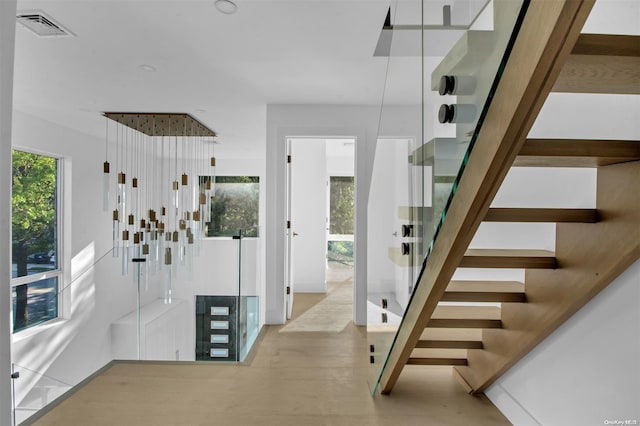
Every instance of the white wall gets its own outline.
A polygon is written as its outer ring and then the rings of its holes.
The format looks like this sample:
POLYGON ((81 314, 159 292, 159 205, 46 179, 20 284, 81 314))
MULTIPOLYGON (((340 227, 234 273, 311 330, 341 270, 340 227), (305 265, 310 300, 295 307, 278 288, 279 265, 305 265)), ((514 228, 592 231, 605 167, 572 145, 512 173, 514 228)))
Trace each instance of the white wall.
MULTIPOLYGON (((61 157, 63 166, 63 254, 59 258, 65 269, 64 281, 60 283, 60 295, 63 300, 63 316, 60 320, 34 327, 13 335, 13 362, 30 369, 44 373, 70 384, 75 384, 111 360, 110 325, 112 321, 133 310, 136 302, 135 286, 131 277, 120 277, 120 259, 113 259, 109 253, 111 246, 111 213, 102 211, 101 164, 104 160, 104 141, 14 110, 14 126, 13 145, 18 148, 61 157)), ((22 383, 16 382, 17 400, 24 396, 19 392, 28 388, 28 375, 22 383)), ((154 292, 144 295, 144 302, 157 297, 154 292)))
POLYGON ((17 4, 16 0, 0 1, 0 207, 0 257, 3 261, 0 265, 0 330, 0 371, 5 372, 0 379, 0 424, 10 424, 12 419, 12 403, 11 380, 7 373, 11 368, 11 323, 8 313, 11 309, 11 288, 10 284, 11 272, 10 266, 7 260, 11 258, 11 230, 10 226, 11 200, 11 147, 12 125, 13 85, 15 41, 15 14, 17 4))
MULTIPOLYGON (((283 324, 285 319, 284 258, 285 215, 285 181, 286 137, 355 137, 355 175, 356 195, 355 206, 356 224, 354 249, 355 253, 354 322, 359 325, 366 324, 367 266, 367 206, 380 117, 380 108, 376 106, 298 105, 267 105, 267 141, 266 176, 267 180, 266 233, 266 264, 267 324, 283 324)), ((420 139, 420 107, 390 107, 386 112, 383 136, 406 136, 420 139)))
POLYGON ((512 368, 487 390, 486 394, 514 425, 603 425, 608 420, 640 420, 640 309, 640 261, 636 261, 633 265, 512 368))
POLYGON ((267 154, 266 161, 267 193, 265 245, 270 249, 266 251, 266 287, 267 303, 266 322, 272 324, 281 324, 285 322, 284 240, 285 232, 285 180, 286 138, 300 136, 356 137, 356 166, 355 179, 357 191, 356 202, 355 280, 354 291, 354 321, 358 324, 366 324, 366 311, 364 303, 366 299, 366 209, 361 207, 367 205, 371 166, 374 153, 377 130, 378 108, 365 106, 333 106, 267 105, 267 154))
POLYGON ((292 245, 293 249, 292 254, 293 292, 326 292, 325 270, 326 266, 326 233, 327 179, 326 172, 327 168, 326 143, 324 139, 292 139, 291 144, 292 159, 291 168, 292 179, 291 210, 292 230, 299 235, 293 237, 292 245))

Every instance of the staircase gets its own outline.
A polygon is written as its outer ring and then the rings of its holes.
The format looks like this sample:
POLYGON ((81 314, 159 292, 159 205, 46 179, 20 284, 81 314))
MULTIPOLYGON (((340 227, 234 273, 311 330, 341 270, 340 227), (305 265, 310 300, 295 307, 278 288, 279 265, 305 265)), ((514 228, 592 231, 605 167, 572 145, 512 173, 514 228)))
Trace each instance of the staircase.
POLYGON ((640 37, 590 34, 579 34, 594 2, 557 1, 549 8, 549 2, 532 0, 531 4, 494 99, 440 231, 427 260, 380 380, 381 393, 390 393, 404 366, 454 365, 454 374, 469 393, 480 393, 562 324, 640 257, 640 141, 549 139, 525 139, 549 92, 640 94, 640 37), (510 167, 597 167, 596 207, 592 209, 526 208, 489 208, 510 167), (556 250, 468 249, 472 239, 481 222, 556 223, 556 250), (524 268, 524 282, 491 280, 475 281, 451 280, 457 268, 524 268))

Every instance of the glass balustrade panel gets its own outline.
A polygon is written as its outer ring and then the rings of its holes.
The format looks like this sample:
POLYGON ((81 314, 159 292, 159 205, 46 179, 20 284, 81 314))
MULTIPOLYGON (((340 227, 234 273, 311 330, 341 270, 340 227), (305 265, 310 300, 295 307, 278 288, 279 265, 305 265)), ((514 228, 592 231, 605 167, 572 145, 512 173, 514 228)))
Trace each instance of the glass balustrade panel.
MULTIPOLYGON (((57 399, 72 388, 71 384, 65 381, 55 377, 50 374, 45 374, 37 369, 43 368, 47 369, 47 362, 43 360, 33 359, 35 365, 26 366, 21 363, 12 363, 12 370, 13 414, 16 426, 24 422, 43 408, 57 399)), ((28 359, 21 359, 22 362, 29 361, 28 359)))
POLYGON ((524 0, 483 0, 458 2, 448 5, 438 1, 394 2, 376 51, 387 55, 387 69, 369 202, 368 333, 371 368, 371 390, 375 393, 389 353, 427 259, 480 128, 515 33, 524 12, 524 0), (392 160, 406 151, 405 162, 392 160), (394 239, 384 238, 389 226, 394 239), (388 191, 392 182, 397 186, 393 194, 388 191))
POLYGON ((367 237, 367 325, 370 368, 369 383, 373 393, 390 345, 407 306, 420 263, 421 228, 416 213, 418 207, 423 205, 423 168, 413 162, 411 156, 423 139, 422 120, 422 97, 421 16, 422 4, 420 0, 393 2, 376 47, 375 55, 385 62, 386 77, 378 127, 378 134, 368 202, 367 237))

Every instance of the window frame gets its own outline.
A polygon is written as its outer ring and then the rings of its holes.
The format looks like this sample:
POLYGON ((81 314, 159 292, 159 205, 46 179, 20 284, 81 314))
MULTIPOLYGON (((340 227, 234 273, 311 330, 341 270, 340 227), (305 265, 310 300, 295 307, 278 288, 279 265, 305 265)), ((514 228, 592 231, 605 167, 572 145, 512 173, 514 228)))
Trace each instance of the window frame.
MULTIPOLYGON (((10 281, 11 293, 11 303, 10 324, 12 336, 18 336, 31 333, 35 330, 44 325, 48 325, 65 317, 62 293, 65 281, 64 237, 64 214, 63 210, 64 206, 64 170, 65 160, 60 156, 20 147, 12 146, 12 160, 13 158, 13 151, 19 151, 40 156, 51 158, 56 161, 56 168, 55 207, 56 211, 55 218, 56 225, 54 251, 56 258, 56 268, 50 270, 15 278, 12 277, 10 281), (33 325, 29 326, 14 332, 13 292, 16 286, 34 284, 42 280, 52 278, 57 278, 56 300, 57 308, 56 316, 33 325)), ((13 216, 13 209, 12 207, 10 220, 13 216)), ((13 247, 13 236, 10 243, 13 247)))

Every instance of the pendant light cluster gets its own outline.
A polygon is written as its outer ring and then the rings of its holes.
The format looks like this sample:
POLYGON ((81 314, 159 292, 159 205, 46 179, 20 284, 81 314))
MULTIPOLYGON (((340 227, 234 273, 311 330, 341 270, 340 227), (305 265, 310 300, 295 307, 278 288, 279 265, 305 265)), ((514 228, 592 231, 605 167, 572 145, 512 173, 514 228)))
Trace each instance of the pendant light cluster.
POLYGON ((215 192, 215 179, 214 132, 187 114, 139 113, 103 113, 107 120, 106 136, 107 156, 109 143, 116 146, 114 171, 106 158, 104 164, 103 175, 104 209, 113 211, 113 256, 122 258, 122 274, 127 275, 132 261, 144 266, 146 282, 147 273, 164 272, 164 303, 171 303, 171 286, 178 266, 186 266, 190 272, 193 257, 199 254, 201 238, 206 234, 206 223, 211 221, 211 198, 215 192), (115 184, 115 196, 110 198, 111 185, 115 184))

